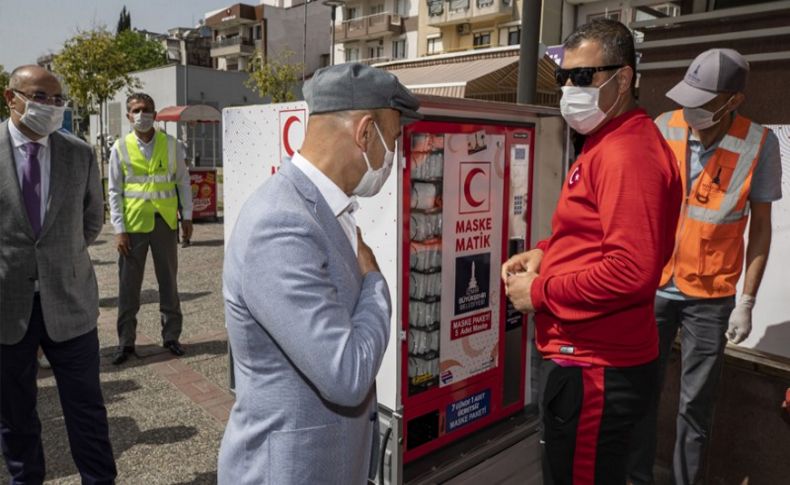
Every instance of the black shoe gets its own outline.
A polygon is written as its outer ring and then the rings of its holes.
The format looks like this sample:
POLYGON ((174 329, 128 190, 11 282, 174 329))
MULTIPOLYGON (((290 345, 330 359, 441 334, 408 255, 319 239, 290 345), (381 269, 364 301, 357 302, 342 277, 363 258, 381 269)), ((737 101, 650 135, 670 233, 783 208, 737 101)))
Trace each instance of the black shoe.
POLYGON ((123 363, 128 359, 130 355, 134 354, 134 346, 125 346, 123 347, 119 347, 113 355, 112 364, 115 365, 119 365, 123 363))
POLYGON ((177 340, 172 340, 164 342, 163 347, 167 348, 173 354, 177 356, 181 356, 185 355, 185 351, 177 340))

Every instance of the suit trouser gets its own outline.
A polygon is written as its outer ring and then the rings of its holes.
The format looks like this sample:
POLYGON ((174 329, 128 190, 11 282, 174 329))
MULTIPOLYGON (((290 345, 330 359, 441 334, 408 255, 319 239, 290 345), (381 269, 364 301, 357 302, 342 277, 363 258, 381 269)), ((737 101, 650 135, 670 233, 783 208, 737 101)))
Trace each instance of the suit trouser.
POLYGON ((152 253, 156 278, 159 286, 160 319, 162 328, 162 338, 165 342, 179 339, 182 329, 182 316, 177 285, 178 256, 177 251, 177 230, 172 230, 160 216, 156 214, 154 229, 149 233, 129 233, 132 248, 128 256, 119 255, 119 290, 117 327, 120 347, 134 347, 136 338, 137 316, 140 306, 140 296, 149 245, 152 253))
POLYGON ((548 359, 541 364, 540 380, 541 392, 540 399, 543 452, 543 478, 546 485, 599 485, 624 484, 626 477, 626 460, 630 438, 634 426, 644 415, 655 394, 657 375, 657 361, 635 367, 563 367, 548 359))
MULTIPOLYGON (((714 401, 722 367, 728 321, 735 303, 734 297, 678 301, 656 297, 655 308, 659 334, 660 355, 659 360, 659 392, 663 385, 669 356, 679 328, 681 329, 681 369, 679 406, 676 424, 676 437, 673 455, 672 473, 676 484, 694 484, 700 479, 706 446, 710 433, 714 401)), ((657 419, 659 399, 655 399, 646 418, 638 424, 634 434, 629 462, 629 478, 636 484, 648 484, 653 482, 653 468, 656 452, 657 419)))
POLYGON ((109 436, 107 414, 102 395, 99 376, 99 343, 96 329, 77 337, 61 342, 52 341, 47 334, 41 309, 40 298, 36 294, 27 333, 17 344, 0 346, 0 436, 2 440, 2 451, 13 483, 38 484, 44 482, 45 464, 41 438, 41 424, 36 410, 37 396, 37 348, 41 347, 51 364, 57 385, 72 456, 84 484, 111 484, 117 475, 109 436))

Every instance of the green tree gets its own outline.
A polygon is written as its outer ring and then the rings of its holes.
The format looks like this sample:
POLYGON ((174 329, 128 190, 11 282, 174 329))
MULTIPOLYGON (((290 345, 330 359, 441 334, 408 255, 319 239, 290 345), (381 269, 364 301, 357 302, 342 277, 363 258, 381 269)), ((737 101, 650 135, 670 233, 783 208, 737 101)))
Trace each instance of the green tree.
POLYGON ((131 21, 130 12, 126 8, 126 6, 124 5, 120 14, 116 29, 116 35, 122 32, 131 30, 131 21))
POLYGON ((146 39, 145 35, 139 32, 129 30, 125 30, 115 35, 115 42, 117 49, 121 51, 126 59, 126 64, 128 72, 153 68, 166 64, 166 51, 163 45, 159 41, 151 39, 146 39))
POLYGON ((82 108, 94 111, 98 109, 100 126, 100 138, 102 161, 105 160, 103 107, 106 102, 122 89, 132 90, 139 87, 139 81, 130 75, 129 62, 125 53, 118 48, 114 36, 102 27, 96 30, 79 32, 65 43, 62 51, 54 57, 53 66, 56 73, 60 75, 64 83, 68 86, 70 98, 82 108))
MULTIPOLYGON (((4 70, 4 66, 0 63, 0 93, 2 93, 8 86, 10 78, 10 74, 4 70)), ((4 97, 0 95, 0 120, 4 120, 10 117, 10 111, 5 101, 4 97)))
POLYGON ((302 70, 302 64, 292 64, 288 62, 293 53, 286 50, 276 58, 264 60, 260 52, 256 52, 247 69, 251 76, 244 82, 248 88, 254 91, 261 97, 269 97, 272 103, 292 101, 296 99, 293 89, 301 76, 302 70))

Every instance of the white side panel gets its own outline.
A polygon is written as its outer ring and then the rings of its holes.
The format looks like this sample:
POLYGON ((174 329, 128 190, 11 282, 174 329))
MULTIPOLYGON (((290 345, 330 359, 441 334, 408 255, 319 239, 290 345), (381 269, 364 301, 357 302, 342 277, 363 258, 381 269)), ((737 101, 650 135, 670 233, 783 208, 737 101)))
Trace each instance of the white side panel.
MULTIPOLYGON (((749 337, 740 346, 751 348, 790 359, 790 285, 788 285, 787 266, 790 261, 790 125, 769 126, 779 138, 782 161, 782 198, 772 204, 772 238, 769 259, 757 297, 757 302, 753 311, 753 328, 749 337)), ((742 289, 744 277, 742 273, 738 287, 739 295, 742 289)), ((745 236, 748 245, 748 229, 745 236)))
MULTIPOLYGON (((283 159, 302 146, 307 119, 307 106, 305 102, 287 103, 223 109, 224 146, 223 150, 224 172, 224 232, 226 241, 230 237, 241 207, 251 194, 276 171, 283 159)), ((368 199, 360 199, 360 209, 356 215, 358 225, 362 230, 364 239, 374 252, 380 267, 389 285, 393 307, 390 340, 377 381, 377 391, 380 404, 397 411, 399 372, 397 355, 400 347, 398 336, 400 308, 398 295, 400 287, 398 278, 400 183, 403 171, 394 171, 379 195, 368 199)))
POLYGON ((304 101, 271 105, 260 105, 237 108, 228 108, 223 110, 224 213, 224 229, 225 240, 229 239, 241 208, 250 195, 280 166, 281 161, 288 153, 301 147, 307 120, 307 109, 304 101))
POLYGON ((379 194, 371 198, 357 198, 361 208, 355 215, 358 226, 361 230, 365 241, 373 250, 380 268, 389 286, 392 303, 392 313, 389 343, 377 377, 377 395, 379 404, 397 412, 399 406, 400 382, 400 371, 399 360, 400 342, 399 338, 401 305, 400 292, 400 236, 402 224, 400 218, 402 175, 401 162, 402 154, 399 148, 397 155, 398 159, 392 173, 379 194))

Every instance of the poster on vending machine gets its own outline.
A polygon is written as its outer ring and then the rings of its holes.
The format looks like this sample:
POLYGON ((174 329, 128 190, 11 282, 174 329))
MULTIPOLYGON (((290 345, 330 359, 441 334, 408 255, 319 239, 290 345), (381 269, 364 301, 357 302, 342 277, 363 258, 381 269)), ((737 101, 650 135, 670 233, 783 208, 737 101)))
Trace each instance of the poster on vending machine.
POLYGON ((473 133, 445 134, 444 157, 445 167, 454 167, 445 171, 442 190, 443 202, 443 248, 442 255, 443 281, 441 299, 440 371, 439 382, 441 388, 495 368, 498 364, 500 283, 499 270, 502 259, 502 239, 504 174, 502 169, 506 137, 481 130, 473 133))

